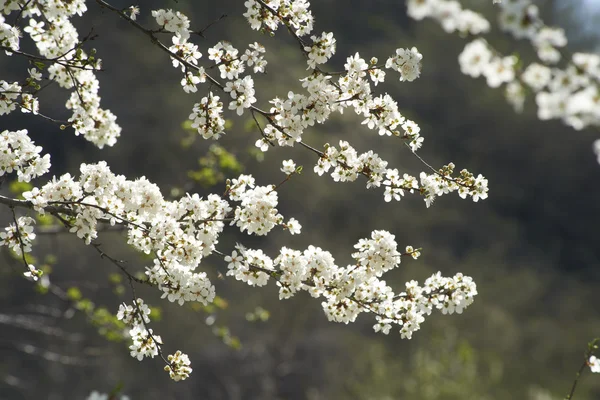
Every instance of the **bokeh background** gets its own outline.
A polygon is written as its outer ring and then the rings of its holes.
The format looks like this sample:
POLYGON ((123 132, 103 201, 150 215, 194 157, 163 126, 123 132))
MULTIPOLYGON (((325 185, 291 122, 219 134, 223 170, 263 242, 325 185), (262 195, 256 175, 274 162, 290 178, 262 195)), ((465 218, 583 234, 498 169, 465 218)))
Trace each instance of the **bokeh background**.
MULTIPOLYGON (((51 270, 50 282, 69 291, 69 301, 42 291, 22 278, 22 266, 3 248, 0 254, 0 399, 84 399, 93 389, 108 393, 118 386, 133 399, 310 399, 420 400, 513 399, 549 400, 564 398, 571 386, 589 340, 600 335, 600 247, 597 242, 600 219, 600 168, 592 152, 592 141, 600 136, 598 130, 575 131, 556 121, 539 122, 531 98, 522 114, 515 114, 500 92, 461 74, 456 60, 466 39, 448 35, 433 21, 416 22, 407 17, 403 0, 318 0, 312 5, 317 31, 333 31, 339 47, 329 69, 338 71, 347 56, 357 51, 364 57, 384 59, 397 48, 417 46, 424 57, 421 79, 404 84, 391 77, 376 89, 392 94, 404 115, 418 122, 426 143, 420 154, 435 166, 450 162, 490 179, 490 198, 477 204, 451 196, 442 197, 428 210, 419 196, 408 196, 400 202, 385 203, 380 190, 366 190, 362 183, 340 184, 313 174, 314 156, 300 148, 277 149, 260 158, 252 147, 259 134, 247 117, 230 116, 230 130, 219 142, 230 153, 225 158, 206 141, 194 137, 182 124, 204 92, 186 95, 179 86, 180 77, 167 58, 140 33, 90 0, 88 13, 76 22, 82 35, 92 28, 100 36, 93 41, 106 71, 99 74, 103 106, 114 111, 124 132, 115 147, 99 150, 70 132, 43 120, 13 115, 0 117, 2 129, 26 128, 53 158, 52 174, 77 173, 80 162, 106 160, 114 171, 132 178, 144 175, 158 184, 168 196, 188 191, 203 195, 224 190, 221 177, 234 177, 241 171, 254 174, 261 185, 281 181, 280 161, 293 158, 305 171, 280 188, 281 212, 302 222, 302 236, 274 233, 265 238, 224 235, 218 248, 228 253, 236 241, 274 254, 282 245, 303 249, 311 243, 330 250, 342 266, 349 261, 354 244, 377 228, 395 233, 398 244, 424 248, 422 257, 387 275, 387 281, 399 288, 409 279, 422 280, 437 270, 448 276, 460 271, 474 277, 480 294, 463 315, 432 315, 410 342, 397 335, 374 334, 369 315, 351 325, 328 323, 318 302, 306 295, 279 302, 276 286, 256 290, 231 279, 219 279, 227 265, 215 256, 201 265, 211 275, 220 297, 217 307, 193 309, 159 301, 155 289, 138 288, 138 294, 156 307, 154 329, 166 341, 168 352, 179 348, 190 355, 194 372, 188 381, 172 383, 158 358, 139 362, 128 355, 127 343, 110 334, 110 317, 102 315, 105 310, 115 313, 120 302, 130 301, 129 288, 118 280, 118 271, 91 248, 64 233, 41 234, 33 254, 51 270)), ((144 0, 139 21, 153 27, 150 9, 171 7, 186 13, 198 29, 227 14, 198 41, 202 52, 224 38, 242 50, 255 39, 267 47, 268 74, 257 79, 258 106, 267 107, 266 100, 300 88, 305 64, 291 37, 281 29, 273 39, 250 30, 243 16, 243 1, 144 0)), ((362 152, 372 148, 397 168, 416 174, 422 169, 413 155, 397 141, 367 130, 356 117, 348 113, 307 131, 304 139, 316 147, 346 139, 362 152)), ((567 29, 570 51, 596 51, 600 42, 599 1, 539 1, 544 20, 567 29)), ((113 256, 126 259, 131 270, 142 271, 149 261, 127 248, 120 232, 103 232, 99 240, 113 256)), ((529 43, 516 42, 494 28, 487 39, 506 54, 516 51, 527 61, 533 57, 529 43)), ((65 118, 66 91, 49 91, 40 99, 43 113, 65 118)), ((600 399, 600 377, 585 373, 574 397, 579 400, 600 399)), ((0 68, 2 79, 23 79, 27 61, 1 55, 0 68)), ((496 12, 490 1, 462 1, 494 21, 496 12)), ((7 226, 12 215, 0 209, 0 220, 7 226)), ((130 2, 114 1, 113 5, 127 7, 130 2)))

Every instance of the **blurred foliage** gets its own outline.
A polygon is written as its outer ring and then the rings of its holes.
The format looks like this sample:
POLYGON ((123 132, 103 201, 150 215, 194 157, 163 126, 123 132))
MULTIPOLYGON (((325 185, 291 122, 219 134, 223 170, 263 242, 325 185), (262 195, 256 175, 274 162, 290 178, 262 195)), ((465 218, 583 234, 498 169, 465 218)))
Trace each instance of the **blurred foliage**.
POLYGON ((209 150, 206 155, 198 159, 198 163, 200 167, 198 170, 188 170, 188 176, 191 180, 206 188, 214 186, 225 181, 226 177, 233 177, 238 175, 244 169, 234 154, 230 153, 221 146, 214 144, 209 147, 209 150))

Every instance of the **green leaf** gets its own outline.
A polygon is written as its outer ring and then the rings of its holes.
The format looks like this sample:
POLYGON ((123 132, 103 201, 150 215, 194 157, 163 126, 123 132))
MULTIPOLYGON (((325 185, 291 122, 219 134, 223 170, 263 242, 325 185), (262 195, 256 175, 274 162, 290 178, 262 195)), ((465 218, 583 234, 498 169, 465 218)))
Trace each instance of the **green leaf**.
POLYGON ((75 287, 69 287, 71 288, 67 289, 67 297, 72 300, 74 300, 76 301, 81 299, 82 298, 82 294, 79 288, 75 287))
POLYGON ((151 320, 160 321, 162 318, 162 309, 159 307, 150 307, 150 316, 151 320))
POLYGON ((36 222, 37 220, 38 225, 43 226, 50 226, 54 224, 54 218, 49 214, 39 215, 39 213, 36 217, 36 222))
POLYGON ((27 182, 11 181, 9 185, 9 191, 14 194, 20 196, 23 192, 30 191, 33 187, 33 185, 27 182))
POLYGON ((114 284, 117 284, 122 282, 122 275, 119 273, 113 273, 109 274, 109 281, 114 284))

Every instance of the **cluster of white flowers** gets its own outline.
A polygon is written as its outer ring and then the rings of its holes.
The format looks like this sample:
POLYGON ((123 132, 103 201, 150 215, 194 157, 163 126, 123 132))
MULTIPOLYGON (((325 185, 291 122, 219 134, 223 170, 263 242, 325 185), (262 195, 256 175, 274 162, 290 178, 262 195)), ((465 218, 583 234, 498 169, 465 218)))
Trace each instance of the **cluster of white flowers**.
MULTIPOLYGON (((161 337, 155 334, 152 329, 147 329, 146 324, 150 324, 150 317, 151 311, 141 298, 137 298, 134 305, 121 304, 117 314, 117 318, 125 323, 129 328, 129 335, 132 339, 132 343, 129 348, 131 356, 141 361, 144 357, 149 357, 153 358, 160 353, 160 347, 163 343, 161 337)), ((168 372, 173 380, 178 381, 188 378, 191 371, 189 357, 185 354, 178 350, 174 355, 168 355, 168 363, 164 369, 168 372)))
MULTIPOLYGON (((0 80, 0 115, 7 114, 15 110, 17 106, 20 108, 23 113, 31 113, 35 115, 39 113, 39 99, 30 93, 23 91, 23 87, 17 82, 10 83, 2 80, 0 80), (17 100, 19 96, 21 96, 21 101, 17 100)), ((28 84, 41 80, 41 74, 35 67, 28 70, 30 76, 27 81, 28 84)))
POLYGON ((128 243, 140 251, 155 254, 154 265, 146 270, 149 281, 164 293, 162 297, 181 305, 191 300, 206 304, 212 302, 216 292, 205 272, 194 272, 202 259, 213 252, 225 225, 223 221, 229 215, 233 215, 230 223, 251 234, 265 235, 277 225, 282 226, 294 234, 299 232, 301 227, 294 218, 284 224, 283 217, 277 210, 277 193, 272 186, 256 186, 252 177, 243 175, 229 182, 228 190, 229 198, 241 204, 232 209, 227 201, 212 193, 205 201, 196 194, 186 196, 176 201, 165 201, 157 186, 143 178, 133 181, 112 173, 104 161, 97 164, 82 164, 80 180, 75 180, 68 173, 22 195, 42 214, 46 208, 60 206, 60 213, 70 220, 72 232, 89 243, 97 237, 98 222, 121 223, 128 227, 128 243))
POLYGON ((531 41, 535 48, 538 56, 543 62, 553 64, 558 62, 561 58, 561 54, 557 48, 563 47, 568 43, 563 28, 551 27, 546 26, 540 17, 538 7, 529 0, 514 0, 502 3, 498 16, 498 20, 500 28, 514 37, 518 39, 526 39, 531 41))
POLYGON ((461 198, 471 197, 476 202, 480 199, 486 199, 488 195, 488 181, 481 174, 476 177, 466 170, 461 170, 457 177, 452 177, 455 167, 452 163, 445 166, 438 171, 431 174, 420 172, 420 185, 416 178, 406 174, 401 177, 397 169, 386 169, 388 163, 380 158, 371 151, 359 155, 354 148, 345 141, 339 141, 339 149, 328 144, 325 151, 313 170, 320 175, 328 172, 333 166, 332 178, 337 182, 355 181, 360 174, 368 177, 367 188, 380 187, 383 182, 385 189, 384 198, 387 203, 393 199, 399 201, 406 192, 411 193, 418 192, 423 196, 428 208, 436 197, 456 191, 461 198))
POLYGON ((16 171, 19 182, 28 182, 32 179, 45 174, 50 169, 50 156, 48 153, 40 158, 41 146, 36 146, 28 135, 27 130, 21 130, 12 132, 6 130, 0 133, 0 176, 16 171))
POLYGON ((252 29, 259 30, 264 29, 265 31, 272 32, 276 31, 281 23, 288 26, 295 31, 300 37, 309 34, 313 29, 314 18, 309 8, 309 2, 306 0, 269 0, 265 1, 257 0, 247 0, 244 4, 248 10, 244 14, 252 29), (264 5, 269 6, 266 13, 264 5))
MULTIPOLYGON (((197 84, 206 82, 206 76, 203 68, 199 67, 197 73, 186 71, 184 77, 181 81, 181 85, 186 93, 197 93, 197 84)), ((175 58, 173 62, 177 61, 175 58)))
POLYGON ((412 81, 419 77, 421 69, 422 54, 418 52, 417 48, 413 47, 412 49, 397 49, 395 56, 389 58, 386 62, 386 68, 390 68, 400 73, 400 81, 412 81))
POLYGON ((214 47, 208 49, 209 59, 214 61, 218 68, 222 79, 237 79, 241 73, 243 73, 245 69, 245 65, 238 56, 239 51, 228 42, 222 41, 217 43, 214 47))
MULTIPOLYGON (((198 60, 202 57, 202 53, 198 50, 198 46, 182 38, 181 36, 176 35, 172 37, 173 45, 168 49, 174 54, 178 56, 178 58, 172 57, 172 63, 173 67, 177 68, 181 66, 181 70, 187 74, 192 74, 188 70, 187 65, 179 61, 182 60, 186 63, 196 66, 198 64, 198 60)), ((196 74, 198 80, 202 79, 203 74, 200 69, 198 74, 196 74)))
MULTIPOLYGON (((536 94, 536 101, 538 108, 538 118, 543 119, 560 119, 566 124, 576 129, 600 125, 600 100, 598 100, 600 73, 600 55, 585 53, 574 53, 564 68, 551 68, 535 63, 530 64, 518 78, 536 94)), ((499 19, 500 27, 518 39, 524 38, 531 41, 541 62, 548 65, 557 64, 563 57, 559 49, 567 44, 566 34, 562 28, 546 26, 539 16, 539 9, 528 0, 520 0, 502 3, 499 19)), ((516 80, 508 85, 506 93, 508 100, 518 105, 525 96, 525 91, 520 82, 516 80)))
POLYGON ((249 45, 249 49, 246 50, 244 54, 240 58, 240 60, 246 63, 248 67, 253 67, 253 73, 264 73, 267 62, 264 58, 265 47, 256 42, 249 45))
MULTIPOLYGON (((483 39, 478 38, 468 43, 458 58, 462 72, 473 77, 485 76, 489 86, 495 88, 505 84, 504 91, 507 100, 518 112, 522 110, 529 89, 534 92, 540 120, 560 119, 566 124, 578 130, 590 126, 600 126, 600 55, 588 53, 574 53, 563 68, 546 66, 556 64, 564 57, 559 50, 567 44, 566 34, 562 28, 547 26, 540 17, 538 7, 529 0, 512 0, 500 2, 498 17, 498 21, 500 28, 516 38, 530 41, 541 63, 534 62, 528 66, 521 66, 515 56, 504 56, 483 39)), ((458 16, 466 12, 470 15, 476 15, 471 11, 462 9, 458 2, 451 0, 410 0, 407 4, 409 17, 419 20, 429 16, 437 20, 447 32, 459 31, 465 33, 464 29, 455 28, 467 19, 458 16)), ((478 14, 480 30, 466 30, 472 34, 476 35, 489 31, 489 22, 478 14)))
POLYGON ((480 174, 476 177, 465 169, 461 170, 456 178, 448 179, 454 173, 455 166, 452 162, 440 169, 437 173, 432 174, 420 173, 421 192, 424 195, 428 208, 436 197, 455 191, 457 191, 460 197, 464 199, 470 196, 475 203, 479 200, 485 200, 488 196, 488 180, 480 174))
POLYGON ((164 369, 165 371, 169 372, 170 377, 175 381, 179 381, 187 379, 192 371, 191 364, 188 355, 185 354, 178 350, 175 354, 167 356, 167 359, 170 364, 165 366, 164 369))
POLYGON ((163 344, 161 337, 153 333, 153 329, 146 329, 142 326, 138 325, 132 328, 129 333, 133 343, 129 346, 131 356, 138 359, 140 362, 143 358, 148 357, 154 358, 158 353, 159 346, 163 344))
POLYGON ((462 34, 468 34, 477 35, 483 33, 487 33, 490 29, 490 24, 482 15, 471 10, 463 9, 461 3, 455 0, 407 0, 407 14, 412 18, 416 20, 421 20, 425 18, 431 18, 437 20, 447 33, 458 32, 462 34))
POLYGON ((28 216, 22 216, 17 219, 17 224, 13 223, 5 228, 5 232, 0 232, 0 246, 7 246, 19 256, 23 256, 23 252, 28 253, 32 251, 32 243, 36 236, 33 230, 34 219, 28 216))
MULTIPOLYGON (((370 239, 361 239, 354 247, 358 250, 351 255, 357 263, 343 268, 336 265, 333 256, 320 248, 311 246, 303 252, 284 247, 274 261, 260 250, 245 249, 239 244, 227 259, 229 269, 228 274, 251 285, 263 286, 272 278, 276 279, 281 299, 288 299, 299 291, 308 291, 313 298, 323 297, 322 307, 329 320, 346 323, 353 322, 360 313, 367 312, 374 314, 377 321, 373 329, 388 334, 392 325, 398 325, 402 338, 411 338, 413 332, 418 330, 426 315, 430 315, 435 308, 445 314, 460 313, 473 302, 473 297, 477 294, 476 287, 471 278, 458 274, 451 278, 445 278, 438 273, 427 279, 421 288, 414 280, 406 284, 406 292, 397 294, 379 278, 388 271, 397 267, 400 263, 402 254, 398 251, 394 236, 385 231, 373 231, 370 239)), ((406 254, 416 259, 421 253, 408 245, 406 254)))
MULTIPOLYGON (((18 51, 20 46, 20 32, 17 27, 12 26, 6 23, 4 17, 0 13, 0 46, 6 47, 13 50, 18 51)), ((5 54, 9 55, 13 54, 9 50, 5 50, 5 54)), ((19 4, 16 2, 11 2, 14 4, 19 4)))
POLYGON ((171 302, 176 302, 180 305, 190 301, 199 302, 206 305, 212 302, 215 297, 215 289, 208 278, 206 272, 193 272, 187 267, 181 265, 173 261, 155 259, 153 268, 147 268, 146 273, 150 282, 158 287, 163 293, 161 298, 166 298, 171 302))
POLYGON ((92 391, 86 400, 130 400, 129 396, 122 395, 118 397, 116 395, 112 395, 101 393, 97 391, 92 391))
MULTIPOLYGON (((189 41, 190 37, 190 23, 188 18, 178 11, 160 9, 151 12, 158 24, 165 30, 175 34, 172 38, 173 45, 169 49, 172 54, 172 63, 175 68, 180 68, 184 75, 181 81, 181 85, 186 93, 197 93, 197 85, 208 80, 228 93, 232 99, 228 106, 229 110, 235 110, 238 115, 242 115, 245 109, 249 108, 256 102, 254 86, 254 81, 250 75, 239 77, 245 70, 246 65, 253 68, 254 73, 264 72, 267 63, 263 55, 265 51, 264 47, 258 43, 250 44, 249 49, 239 57, 239 52, 230 42, 220 41, 214 46, 208 49, 208 58, 213 61, 219 70, 221 79, 229 80, 224 86, 208 75, 204 67, 198 66, 198 62, 202 55, 197 46, 189 41)), ((196 103, 190 116, 192 124, 205 139, 212 138, 217 139, 223 134, 225 121, 222 115, 223 110, 222 103, 218 101, 220 96, 209 95, 203 98, 200 103, 196 103)))
MULTIPOLYGON (((180 268, 193 272, 203 257, 211 253, 224 226, 221 220, 230 210, 228 203, 216 195, 210 195, 205 201, 197 195, 183 197, 177 201, 165 201, 158 187, 143 178, 131 181, 120 175, 114 175, 104 161, 97 164, 81 164, 81 177, 77 181, 68 174, 55 178, 44 186, 25 193, 24 198, 31 202, 38 212, 43 213, 47 207, 60 206, 65 217, 70 219, 72 226, 71 230, 89 243, 97 236, 97 222, 124 223, 128 228, 128 243, 137 249, 148 254, 154 253, 163 267, 168 264, 169 279, 176 279, 180 268)), ((180 289, 207 295, 206 297, 181 294, 185 298, 206 302, 210 302, 215 295, 205 274, 190 274, 194 277, 180 289)))
POLYGON ((240 201, 241 205, 235 208, 235 217, 232 223, 237 225, 242 232, 246 230, 249 234, 266 235, 277 225, 281 225, 283 221, 283 216, 277 212, 278 197, 274 186, 255 186, 254 179, 250 176, 241 175, 238 179, 232 180, 229 187, 230 198, 235 201, 240 201))
POLYGON ((0 116, 3 115, 8 114, 16 109, 17 105, 19 104, 17 100, 21 92, 21 86, 16 82, 10 83, 0 79, 0 116))
POLYGON ((225 127, 225 120, 222 115, 223 105, 219 97, 210 92, 208 96, 203 97, 200 102, 195 104, 189 118, 192 122, 192 128, 196 129, 204 139, 217 139, 224 133, 225 127))
POLYGON ((252 104, 256 102, 254 86, 254 82, 251 76, 246 76, 242 79, 238 79, 234 81, 228 81, 223 91, 228 92, 233 100, 229 104, 229 110, 235 110, 238 116, 242 115, 245 109, 249 108, 252 104))
POLYGON ((185 43, 190 36, 190 21, 186 16, 178 11, 174 12, 171 10, 160 9, 152 11, 152 16, 155 18, 158 25, 168 32, 174 33, 177 37, 181 38, 185 43))
POLYGON ((228 262, 228 276, 234 276, 237 280, 245 282, 252 286, 262 286, 266 285, 271 275, 274 271, 273 260, 263 253, 260 249, 256 250, 246 249, 242 246, 238 244, 230 256, 225 256, 225 261, 228 262))
POLYGON ((159 347, 162 343, 161 337, 153 333, 152 329, 146 329, 146 324, 150 322, 149 316, 151 311, 142 299, 138 298, 132 306, 121 304, 117 314, 117 318, 125 323, 129 328, 129 335, 132 339, 132 343, 129 348, 131 356, 141 361, 145 357, 153 357, 159 354, 159 347))
MULTIPOLYGON (((4 14, 8 14, 19 9, 20 16, 28 22, 23 30, 34 42, 41 57, 38 61, 47 66, 47 78, 58 83, 61 87, 74 90, 65 106, 72 111, 72 115, 68 120, 77 135, 81 135, 101 148, 105 145, 112 146, 120 135, 121 128, 116 124, 116 117, 110 111, 101 108, 98 93, 98 81, 93 71, 100 68, 100 60, 88 55, 81 49, 79 35, 70 19, 75 15, 82 15, 87 9, 84 0, 76 0, 67 2, 58 1, 42 2, 26 2, 22 4, 16 1, 3 2, 4 14)), ((21 86, 0 81, 0 115, 13 111, 17 105, 25 112, 38 113, 38 99, 31 93, 26 92, 21 86), (22 100, 16 104, 15 100, 21 94, 22 100)), ((17 27, 9 26, 1 16, 0 27, 0 39, 3 45, 18 51, 18 42, 14 34, 19 32, 17 27)), ((30 71, 32 78, 36 80, 41 79, 41 74, 35 69, 30 71)))
POLYGON ((485 76, 487 83, 490 87, 498 87, 504 83, 513 81, 515 77, 515 72, 516 58, 512 56, 502 57, 498 57, 489 49, 488 44, 484 39, 478 38, 466 45, 463 51, 459 56, 459 62, 461 70, 464 74, 474 77, 485 76))
POLYGON ((117 314, 117 318, 127 325, 130 326, 142 325, 145 323, 150 323, 150 316, 151 311, 147 304, 144 303, 143 299, 140 298, 136 299, 136 304, 132 305, 128 305, 124 303, 120 305, 117 314))
POLYGON ((307 65, 308 63, 308 68, 316 68, 317 65, 326 63, 335 53, 336 47, 336 42, 331 32, 327 33, 323 32, 320 37, 315 36, 311 36, 312 44, 311 46, 305 46, 304 49, 308 57, 307 65))

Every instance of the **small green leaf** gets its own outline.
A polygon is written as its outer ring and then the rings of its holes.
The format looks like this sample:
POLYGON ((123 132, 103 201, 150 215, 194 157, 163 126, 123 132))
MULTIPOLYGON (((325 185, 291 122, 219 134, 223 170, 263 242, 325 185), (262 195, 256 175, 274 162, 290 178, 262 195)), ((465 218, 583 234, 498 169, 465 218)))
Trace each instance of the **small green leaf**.
POLYGON ((150 307, 150 316, 151 320, 160 321, 162 318, 162 309, 159 307, 150 307))
POLYGON ((67 297, 72 300, 74 300, 76 301, 81 299, 82 298, 82 294, 79 288, 75 287, 69 287, 71 288, 67 289, 67 297))
POLYGON ((33 187, 33 185, 27 182, 11 181, 9 185, 9 191, 14 194, 20 196, 23 192, 30 191, 33 187))
POLYGON ((113 273, 109 274, 109 281, 114 284, 117 284, 122 282, 122 275, 119 273, 113 273))

